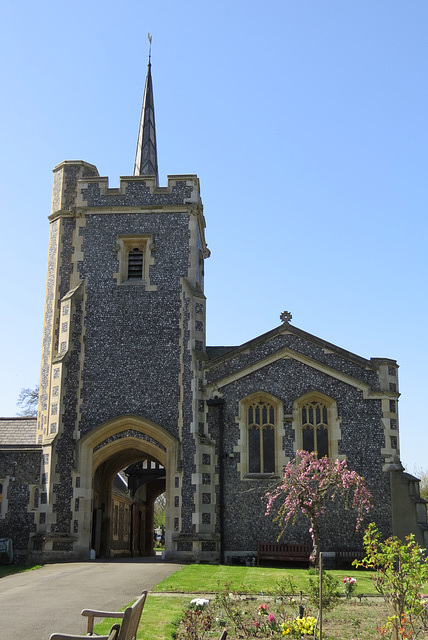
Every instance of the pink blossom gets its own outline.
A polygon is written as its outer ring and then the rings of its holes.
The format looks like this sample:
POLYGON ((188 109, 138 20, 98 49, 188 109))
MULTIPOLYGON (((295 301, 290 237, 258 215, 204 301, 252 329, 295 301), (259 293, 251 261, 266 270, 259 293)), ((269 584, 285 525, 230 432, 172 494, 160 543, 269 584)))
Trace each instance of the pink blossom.
POLYGON ((284 468, 283 480, 275 490, 266 494, 267 501, 266 514, 271 516, 274 506, 278 509, 273 521, 279 521, 282 528, 279 538, 290 521, 293 525, 299 511, 310 519, 310 527, 309 531, 314 544, 318 546, 319 540, 319 534, 317 520, 321 514, 325 513, 325 501, 333 500, 338 496, 344 496, 346 509, 350 503, 356 512, 356 530, 361 526, 364 516, 371 509, 371 495, 366 486, 363 478, 354 471, 348 469, 346 460, 341 461, 330 459, 326 457, 319 459, 316 452, 298 451, 294 460, 287 464, 284 468))

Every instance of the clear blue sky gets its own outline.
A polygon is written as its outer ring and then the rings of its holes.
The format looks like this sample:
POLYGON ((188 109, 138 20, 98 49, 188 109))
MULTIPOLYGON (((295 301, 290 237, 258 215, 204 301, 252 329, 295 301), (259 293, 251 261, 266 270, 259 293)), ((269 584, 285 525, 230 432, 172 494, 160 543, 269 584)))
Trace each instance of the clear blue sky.
POLYGON ((38 383, 43 318, 52 168, 64 159, 81 159, 92 163, 117 187, 119 175, 131 175, 148 52, 147 31, 153 34, 152 62, 161 185, 166 183, 166 174, 197 173, 200 177, 211 257, 206 263, 206 292, 208 299, 207 344, 240 344, 278 325, 281 311, 290 310, 294 325, 365 357, 391 357, 400 364, 400 425, 402 458, 410 472, 427 467, 428 426, 421 408, 428 381, 427 312, 427 117, 428 109, 427 0, 361 0, 304 0, 155 2, 79 0, 69 3, 24 1, 3 3, 0 27, 0 59, 3 95, 0 108, 2 250, 0 254, 2 279, 0 416, 15 415, 19 389, 38 383))

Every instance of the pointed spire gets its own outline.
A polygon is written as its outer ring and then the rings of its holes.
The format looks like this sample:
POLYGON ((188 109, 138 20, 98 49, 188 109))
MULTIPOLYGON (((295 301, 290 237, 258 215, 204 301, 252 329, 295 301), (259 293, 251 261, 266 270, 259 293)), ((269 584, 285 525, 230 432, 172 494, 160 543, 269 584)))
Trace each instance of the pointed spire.
POLYGON ((158 184, 158 176, 157 153, 155 123, 154 107, 153 90, 151 74, 151 43, 152 37, 148 33, 149 43, 149 54, 148 67, 143 100, 140 122, 135 161, 134 166, 134 176, 145 175, 156 175, 156 184, 158 184))

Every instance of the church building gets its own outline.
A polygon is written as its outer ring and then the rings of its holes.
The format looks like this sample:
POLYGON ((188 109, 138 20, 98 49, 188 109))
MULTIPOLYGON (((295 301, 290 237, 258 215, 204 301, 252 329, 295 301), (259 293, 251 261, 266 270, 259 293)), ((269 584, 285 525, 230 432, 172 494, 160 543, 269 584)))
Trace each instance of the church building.
MULTIPOLYGON (((374 519, 384 535, 414 533, 423 547, 428 545, 425 502, 420 499, 418 479, 405 473, 399 459, 398 401, 398 365, 392 358, 362 358, 291 325, 291 313, 282 312, 280 326, 240 346, 206 346, 206 299, 204 293, 204 262, 210 256, 205 237, 205 221, 197 175, 168 175, 166 186, 159 186, 151 65, 149 60, 133 175, 120 178, 119 188, 110 188, 107 177, 100 177, 95 166, 84 161, 63 161, 54 170, 39 397, 37 418, 0 418, 0 537, 11 537, 17 559, 29 561, 81 560, 116 555, 143 556, 153 554, 153 507, 157 496, 166 493, 165 559, 181 562, 230 562, 256 556, 258 542, 275 542, 280 529, 265 514, 264 494, 280 479, 283 467, 301 448, 342 460, 364 477, 375 502, 369 521, 374 519)), ((361 547, 362 535, 355 535, 355 520, 342 503, 334 503, 323 520, 323 550, 361 547)), ((287 542, 310 542, 307 521, 298 519, 283 535, 287 542)))

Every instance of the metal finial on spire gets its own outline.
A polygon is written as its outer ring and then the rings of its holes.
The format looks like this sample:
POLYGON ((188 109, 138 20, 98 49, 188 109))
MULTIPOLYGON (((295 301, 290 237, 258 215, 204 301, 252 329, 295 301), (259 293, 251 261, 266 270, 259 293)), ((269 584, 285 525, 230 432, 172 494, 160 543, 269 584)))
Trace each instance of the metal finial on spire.
POLYGON ((156 184, 158 184, 158 176, 157 153, 155 124, 153 90, 151 74, 151 48, 152 36, 148 32, 149 46, 149 59, 142 107, 134 167, 134 176, 147 175, 151 175, 156 177, 156 184))
POLYGON ((149 32, 148 34, 149 46, 149 57, 148 55, 149 61, 149 65, 151 61, 151 52, 152 36, 149 32))

